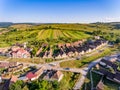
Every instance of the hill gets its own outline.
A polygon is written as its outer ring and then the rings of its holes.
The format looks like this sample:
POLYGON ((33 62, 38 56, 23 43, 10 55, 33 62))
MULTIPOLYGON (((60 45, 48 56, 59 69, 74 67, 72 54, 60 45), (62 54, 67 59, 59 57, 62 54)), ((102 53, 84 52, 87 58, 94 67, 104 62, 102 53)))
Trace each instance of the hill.
POLYGON ((10 22, 0 22, 0 27, 8 27, 12 25, 14 23, 10 22))
POLYGON ((9 28, 11 29, 9 32, 5 33, 0 36, 0 41, 1 39, 0 46, 2 47, 11 45, 17 42, 20 43, 26 42, 26 41, 30 43, 32 45, 38 44, 47 43, 51 45, 58 43, 71 42, 78 40, 87 38, 91 36, 89 32, 82 30, 76 29, 79 28, 75 26, 73 27, 69 27, 65 25, 66 26, 62 25, 38 25, 27 27, 28 26, 18 25, 13 25, 9 28))
POLYGON ((34 46, 39 47, 42 43, 46 43, 50 45, 54 45, 58 43, 74 42, 75 41, 83 39, 91 38, 95 35, 99 35, 109 40, 114 41, 117 39, 115 38, 120 36, 120 34, 119 30, 115 28, 116 27, 110 24, 102 23, 97 24, 93 23, 95 24, 38 24, 40 25, 36 24, 16 24, 12 25, 5 29, 0 31, 4 32, 4 33, 0 35, 0 47, 4 47, 9 46, 18 42, 19 43, 21 43, 28 42, 31 47, 31 45, 34 46), (6 32, 3 30, 7 30, 6 32))

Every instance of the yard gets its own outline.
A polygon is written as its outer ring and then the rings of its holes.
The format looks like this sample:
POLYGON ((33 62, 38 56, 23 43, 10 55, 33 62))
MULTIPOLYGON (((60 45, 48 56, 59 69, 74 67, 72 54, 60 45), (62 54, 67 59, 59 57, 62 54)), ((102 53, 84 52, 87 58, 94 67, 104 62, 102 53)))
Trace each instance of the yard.
POLYGON ((80 74, 69 72, 63 72, 64 75, 62 81, 61 79, 59 86, 60 84, 59 88, 60 86, 60 90, 72 90, 73 87, 77 80, 80 76, 80 74))
POLYGON ((93 81, 93 88, 95 88, 97 84, 99 83, 100 80, 101 80, 101 77, 103 77, 100 75, 93 72, 91 72, 91 74, 90 74, 90 72, 88 72, 87 76, 84 84, 83 87, 81 88, 81 90, 85 90, 86 89, 86 90, 91 90, 91 78, 90 78, 90 75, 92 76, 92 81, 93 81), (87 79, 88 81, 86 81, 87 79), (91 74, 92 74, 92 75, 91 74), (89 81, 89 82, 88 82, 89 81))

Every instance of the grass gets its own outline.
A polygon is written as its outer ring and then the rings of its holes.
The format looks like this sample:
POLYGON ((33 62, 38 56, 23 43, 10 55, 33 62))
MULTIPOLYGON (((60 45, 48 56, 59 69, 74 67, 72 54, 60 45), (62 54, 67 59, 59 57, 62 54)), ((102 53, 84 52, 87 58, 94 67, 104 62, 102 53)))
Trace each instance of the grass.
POLYGON ((12 62, 20 62, 29 63, 40 64, 47 63, 55 61, 55 60, 50 58, 48 59, 43 59, 38 57, 30 58, 9 58, 1 56, 0 57, 0 61, 5 61, 5 60, 12 62), (7 59, 8 59, 9 60, 7 60, 7 59))
POLYGON ((7 61, 14 62, 19 62, 30 63, 41 64, 39 63, 43 64, 45 61, 43 59, 39 58, 33 58, 35 59, 31 58, 11 58, 7 61))
MULTIPOLYGON (((93 87, 96 87, 99 82, 100 81, 102 76, 93 72, 91 72, 92 76, 93 83, 93 87)), ((81 90, 85 90, 85 86, 86 87, 86 90, 90 90, 91 88, 91 82, 90 77, 90 73, 89 71, 86 78, 90 81, 85 83, 84 82, 83 88, 82 86, 81 90), (85 84, 86 84, 87 85, 85 85, 85 84)))
POLYGON ((78 74, 70 72, 63 72, 64 76, 62 80, 60 82, 59 86, 61 89, 59 90, 72 90, 73 87, 77 80, 80 76, 80 74, 78 74))
POLYGON ((0 56, 0 61, 4 61, 5 59, 9 59, 8 58, 4 56, 0 56))
POLYGON ((80 60, 75 60, 67 61, 60 63, 60 66, 65 68, 66 67, 75 68, 79 68, 89 64, 91 62, 97 59, 105 56, 111 53, 112 52, 110 48, 106 48, 103 52, 99 53, 95 53, 94 55, 86 57, 82 57, 82 59, 80 60))

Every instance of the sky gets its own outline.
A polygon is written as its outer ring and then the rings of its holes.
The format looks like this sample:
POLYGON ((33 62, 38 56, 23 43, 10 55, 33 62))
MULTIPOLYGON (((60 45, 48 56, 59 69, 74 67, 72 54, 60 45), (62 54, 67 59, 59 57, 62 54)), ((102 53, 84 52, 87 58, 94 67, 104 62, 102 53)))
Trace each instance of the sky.
POLYGON ((120 20, 120 0, 0 0, 0 22, 28 22, 45 23, 83 23, 100 22, 119 22, 120 20))

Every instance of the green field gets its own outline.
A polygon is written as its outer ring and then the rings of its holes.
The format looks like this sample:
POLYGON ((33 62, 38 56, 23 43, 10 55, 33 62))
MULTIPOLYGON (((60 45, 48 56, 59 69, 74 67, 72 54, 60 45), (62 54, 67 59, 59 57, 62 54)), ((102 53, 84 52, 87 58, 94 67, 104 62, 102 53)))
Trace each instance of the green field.
POLYGON ((50 24, 32 25, 27 25, 17 24, 19 25, 14 25, 0 30, 0 33, 4 31, 8 31, 10 32, 6 32, 0 35, 0 47, 4 47, 9 46, 18 42, 19 43, 21 43, 28 42, 30 46, 32 45, 36 47, 40 46, 42 43, 46 43, 50 45, 53 45, 59 43, 73 42, 78 40, 90 38, 94 36, 94 35, 98 35, 102 36, 106 39, 113 41, 115 41, 117 37, 119 37, 120 36, 120 32, 119 29, 113 29, 115 28, 111 25, 107 24, 50 24), (96 32, 95 34, 95 31, 99 31, 101 32, 96 32))
MULTIPOLYGON (((39 26, 34 26, 31 28, 27 28, 23 30, 23 28, 15 30, 17 29, 13 28, 11 28, 13 29, 8 32, 4 34, 0 35, 0 47, 4 47, 9 46, 13 44, 19 42, 17 43, 29 42, 31 45, 40 44, 44 42, 45 43, 54 44, 59 42, 61 43, 68 42, 72 42, 77 40, 89 38, 91 35, 85 31, 80 30, 72 30, 68 28, 69 29, 63 28, 59 28, 53 27, 54 25, 51 27, 47 27, 43 25, 39 26)), ((72 28, 74 29, 74 27, 72 28)))

